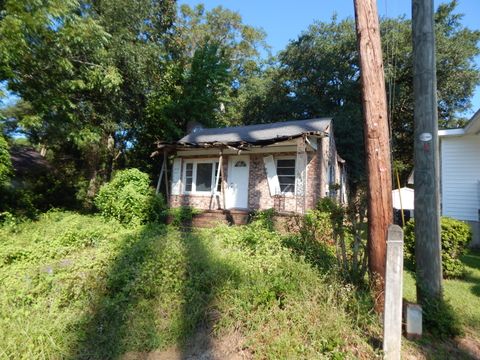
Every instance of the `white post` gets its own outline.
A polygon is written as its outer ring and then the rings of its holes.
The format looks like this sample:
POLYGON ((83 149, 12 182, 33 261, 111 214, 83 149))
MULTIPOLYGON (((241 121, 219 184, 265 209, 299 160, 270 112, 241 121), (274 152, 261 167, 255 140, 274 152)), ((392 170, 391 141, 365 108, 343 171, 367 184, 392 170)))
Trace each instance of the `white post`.
POLYGON ((401 356, 402 317, 402 301, 403 279, 403 230, 397 225, 391 224, 388 229, 386 263, 385 286, 384 328, 383 348, 384 354, 384 359, 389 360, 400 360, 401 356))

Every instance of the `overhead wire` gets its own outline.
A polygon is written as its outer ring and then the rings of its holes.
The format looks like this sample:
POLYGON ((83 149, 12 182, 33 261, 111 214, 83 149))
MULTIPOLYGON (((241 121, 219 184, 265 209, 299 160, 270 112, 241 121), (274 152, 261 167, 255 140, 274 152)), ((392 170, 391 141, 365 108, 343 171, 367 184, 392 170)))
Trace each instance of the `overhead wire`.
MULTIPOLYGON (((390 141, 390 153, 392 165, 394 164, 393 141, 393 128, 394 112, 396 89, 396 73, 397 61, 398 39, 398 24, 393 21, 389 21, 388 14, 388 9, 389 5, 388 0, 385 0, 385 37, 387 41, 385 42, 386 52, 386 59, 388 68, 387 81, 388 94, 387 103, 388 101, 387 112, 390 141), (393 33, 388 34, 389 30, 393 33)), ((400 202, 402 226, 405 226, 405 219, 402 198, 398 167, 397 169, 392 167, 393 174, 397 181, 398 193, 400 202)))

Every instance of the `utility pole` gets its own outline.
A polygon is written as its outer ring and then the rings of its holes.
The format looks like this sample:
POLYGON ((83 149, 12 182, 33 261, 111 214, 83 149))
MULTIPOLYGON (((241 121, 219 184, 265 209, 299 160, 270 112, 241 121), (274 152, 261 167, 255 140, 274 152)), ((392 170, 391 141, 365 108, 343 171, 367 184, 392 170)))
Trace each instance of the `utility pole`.
POLYGON ((391 162, 386 94, 379 22, 376 0, 354 0, 357 37, 361 72, 366 162, 368 181, 368 250, 369 268, 371 279, 376 295, 376 311, 383 312, 387 230, 393 219, 392 200, 392 189, 391 162))
POLYGON ((414 97, 414 170, 415 196, 414 200, 415 216, 415 247, 418 303, 424 303, 427 298, 442 298, 442 275, 440 229, 439 182, 439 159, 436 81, 435 44, 433 0, 412 0, 412 11, 413 57, 414 66, 413 73, 414 97))

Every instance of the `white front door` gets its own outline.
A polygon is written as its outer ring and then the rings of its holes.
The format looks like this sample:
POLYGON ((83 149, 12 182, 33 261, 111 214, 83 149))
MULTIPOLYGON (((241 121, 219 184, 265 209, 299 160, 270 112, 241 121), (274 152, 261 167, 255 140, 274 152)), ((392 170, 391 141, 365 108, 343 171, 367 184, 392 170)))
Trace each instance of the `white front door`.
POLYGON ((226 196, 226 208, 229 209, 235 208, 240 209, 248 209, 248 197, 249 175, 249 155, 246 156, 230 156, 228 166, 226 196))

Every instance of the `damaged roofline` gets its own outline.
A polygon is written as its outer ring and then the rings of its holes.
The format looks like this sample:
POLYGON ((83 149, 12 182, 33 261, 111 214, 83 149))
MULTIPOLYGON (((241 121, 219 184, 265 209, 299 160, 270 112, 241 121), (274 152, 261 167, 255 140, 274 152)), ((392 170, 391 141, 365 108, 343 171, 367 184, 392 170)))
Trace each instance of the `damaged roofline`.
POLYGON ((169 148, 173 149, 200 148, 205 148, 224 147, 231 148, 235 150, 246 150, 252 146, 266 146, 295 139, 304 136, 328 137, 329 133, 326 131, 314 131, 310 132, 306 132, 295 135, 285 136, 279 136, 274 138, 255 141, 246 141, 222 142, 215 141, 211 142, 201 142, 197 143, 181 142, 157 142, 157 149, 162 149, 169 148))

